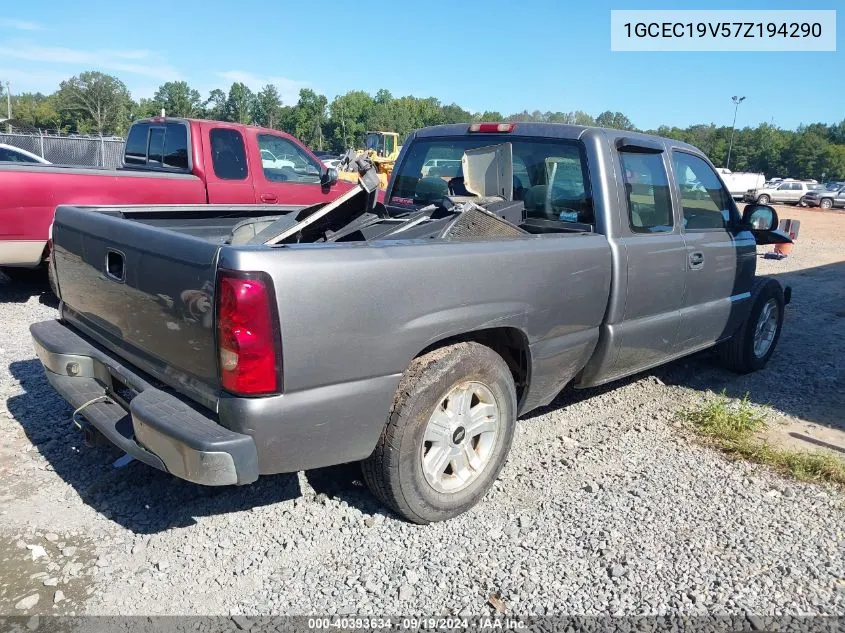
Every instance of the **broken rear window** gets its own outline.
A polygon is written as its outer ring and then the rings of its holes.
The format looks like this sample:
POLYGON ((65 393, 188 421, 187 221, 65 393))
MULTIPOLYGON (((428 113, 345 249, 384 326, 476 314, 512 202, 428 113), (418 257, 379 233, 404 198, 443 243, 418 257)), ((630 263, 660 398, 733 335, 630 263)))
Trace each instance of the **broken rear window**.
POLYGON ((527 216, 551 220, 594 223, 592 199, 583 146, 577 141, 516 137, 505 138, 501 135, 474 135, 470 137, 451 137, 418 139, 414 141, 401 164, 397 166, 393 188, 387 204, 415 208, 435 202, 448 195, 472 195, 463 187, 463 176, 460 162, 465 150, 508 142, 512 144, 513 158, 514 200, 524 200, 527 216))

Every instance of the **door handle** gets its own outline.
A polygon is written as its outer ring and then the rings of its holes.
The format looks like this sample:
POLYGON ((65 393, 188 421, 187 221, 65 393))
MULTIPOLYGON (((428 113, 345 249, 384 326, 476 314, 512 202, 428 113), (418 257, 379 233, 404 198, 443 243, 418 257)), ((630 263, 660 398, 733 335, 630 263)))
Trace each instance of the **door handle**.
POLYGON ((699 269, 703 267, 704 263, 704 256, 703 252, 697 251, 689 254, 688 259, 690 269, 699 269))
POLYGON ((263 193, 259 196, 261 201, 267 203, 277 203, 278 199, 277 195, 270 193, 263 193))

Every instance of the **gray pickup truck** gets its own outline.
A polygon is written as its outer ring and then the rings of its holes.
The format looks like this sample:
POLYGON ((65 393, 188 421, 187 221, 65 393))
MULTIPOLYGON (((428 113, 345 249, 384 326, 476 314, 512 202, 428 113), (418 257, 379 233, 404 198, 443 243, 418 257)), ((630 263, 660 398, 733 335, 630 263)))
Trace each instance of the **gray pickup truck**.
POLYGON ((763 368, 775 349, 791 293, 775 280, 755 276, 756 244, 783 242, 772 207, 749 204, 741 215, 707 157, 690 145, 642 134, 564 125, 517 123, 437 126, 414 132, 404 145, 382 204, 364 181, 336 202, 303 208, 242 206, 59 207, 53 228, 55 276, 60 296, 60 318, 31 326, 37 353, 53 386, 75 408, 74 419, 91 435, 102 435, 137 460, 201 485, 249 484, 262 474, 296 471, 360 460, 366 484, 382 502, 410 521, 424 523, 451 518, 473 506, 495 481, 510 449, 517 417, 548 403, 566 386, 594 387, 716 345, 727 366, 742 373, 763 368), (462 161, 455 177, 424 174, 433 159, 462 161))

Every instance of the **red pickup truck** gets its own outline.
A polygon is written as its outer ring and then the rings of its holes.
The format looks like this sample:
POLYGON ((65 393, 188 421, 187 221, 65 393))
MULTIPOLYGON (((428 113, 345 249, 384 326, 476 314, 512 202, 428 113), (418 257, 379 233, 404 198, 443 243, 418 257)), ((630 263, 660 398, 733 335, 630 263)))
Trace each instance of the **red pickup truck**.
POLYGON ((55 209, 58 204, 94 205, 125 204, 277 204, 307 205, 331 200, 353 187, 352 183, 338 182, 336 172, 327 168, 297 139, 280 131, 239 124, 194 119, 154 118, 136 121, 130 128, 125 148, 123 167, 117 170, 43 165, 0 164, 0 266, 12 276, 21 269, 38 267, 48 254, 48 242, 55 209))

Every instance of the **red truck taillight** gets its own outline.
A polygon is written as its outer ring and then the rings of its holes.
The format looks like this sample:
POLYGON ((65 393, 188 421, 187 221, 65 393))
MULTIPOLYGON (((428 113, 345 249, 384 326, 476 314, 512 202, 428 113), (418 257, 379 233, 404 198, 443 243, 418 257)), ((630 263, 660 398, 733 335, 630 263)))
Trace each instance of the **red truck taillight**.
POLYGON ((232 271, 221 271, 217 291, 217 316, 219 365, 222 388, 235 394, 252 396, 281 392, 281 345, 272 282, 265 273, 247 273, 232 271))

